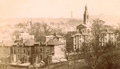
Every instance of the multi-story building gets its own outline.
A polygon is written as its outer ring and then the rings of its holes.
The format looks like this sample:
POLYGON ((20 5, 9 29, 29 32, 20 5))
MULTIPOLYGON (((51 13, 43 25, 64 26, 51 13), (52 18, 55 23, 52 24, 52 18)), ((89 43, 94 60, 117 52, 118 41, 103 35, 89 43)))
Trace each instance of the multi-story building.
POLYGON ((85 6, 85 9, 83 17, 83 23, 77 26, 76 29, 76 34, 72 36, 73 38, 73 46, 74 50, 80 50, 82 45, 84 44, 82 43, 86 44, 88 44, 86 43, 90 41, 87 39, 91 38, 89 37, 91 33, 89 32, 91 32, 90 27, 89 21, 89 17, 87 9, 87 6, 85 6))
POLYGON ((11 48, 11 64, 14 65, 24 65, 24 64, 28 65, 32 64, 33 66, 33 64, 38 65, 40 65, 41 62, 45 62, 46 64, 56 62, 63 61, 63 58, 65 61, 65 44, 63 40, 62 40, 63 38, 59 36, 58 38, 58 36, 56 37, 54 36, 50 38, 48 39, 47 37, 45 38, 49 40, 47 40, 46 43, 42 44, 39 42, 35 42, 35 40, 31 38, 26 39, 22 38, 24 39, 17 39, 11 48))
POLYGON ((0 61, 3 63, 10 63, 10 56, 11 48, 13 44, 13 41, 9 40, 5 40, 1 42, 0 47, 0 58, 1 60, 0 61))
POLYGON ((65 59, 66 47, 66 41, 64 37, 56 34, 53 35, 47 36, 46 37, 46 41, 45 45, 47 46, 44 46, 44 53, 45 51, 49 53, 49 55, 45 53, 44 54, 44 58, 48 58, 48 55, 51 60, 47 63, 52 63, 59 62, 63 60, 63 61, 67 59, 65 59), (48 49, 48 50, 47 51, 47 49, 48 49))
POLYGON ((68 53, 69 51, 69 53, 74 51, 73 48, 73 40, 72 35, 76 34, 76 31, 71 31, 69 32, 65 35, 66 39, 66 49, 68 53))
POLYGON ((66 61, 65 52, 66 54, 66 48, 65 50, 66 47, 64 43, 60 41, 56 38, 52 39, 50 39, 46 44, 46 46, 44 46, 44 58, 48 58, 49 56, 50 61, 47 63, 53 63, 62 61, 66 61), (46 53, 45 54, 45 52, 46 52, 46 53))
POLYGON ((104 45, 105 47, 106 43, 110 43, 114 45, 115 47, 116 45, 117 39, 117 35, 118 34, 114 33, 114 31, 111 31, 107 29, 106 31, 102 31, 102 34, 100 39, 100 43, 103 47, 104 45))
POLYGON ((36 52, 35 51, 35 47, 40 45, 35 45, 35 44, 34 40, 26 40, 24 43, 23 40, 19 40, 18 42, 14 43, 11 49, 11 59, 12 63, 11 61, 12 64, 17 64, 30 63, 32 64, 34 62, 33 59, 34 61, 33 57, 34 59, 33 54, 35 57, 36 52))
POLYGON ((66 44, 66 40, 65 37, 62 36, 57 34, 56 32, 54 35, 49 35, 45 37, 45 42, 47 42, 51 39, 55 39, 53 38, 58 39, 58 41, 62 42, 62 43, 66 44))
MULTIPOLYGON (((91 38, 92 34, 91 35, 91 30, 90 26, 91 26, 89 22, 89 17, 87 9, 87 6, 85 6, 85 9, 83 17, 83 23, 77 26, 76 29, 76 34, 75 34, 71 37, 73 37, 73 45, 74 51, 82 49, 81 48, 81 46, 87 46, 87 45, 89 42, 91 38)), ((103 25, 104 27, 103 31, 101 33, 101 38, 99 39, 100 43, 102 46, 106 45, 106 43, 110 42, 114 45, 116 45, 117 40, 117 36, 114 32, 114 30, 110 27, 112 26, 107 25, 103 25)))

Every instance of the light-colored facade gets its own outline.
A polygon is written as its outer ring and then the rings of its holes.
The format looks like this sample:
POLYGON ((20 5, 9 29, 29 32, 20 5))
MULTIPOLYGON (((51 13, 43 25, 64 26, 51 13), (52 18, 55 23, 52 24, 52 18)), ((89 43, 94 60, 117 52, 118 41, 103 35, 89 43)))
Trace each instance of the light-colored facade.
POLYGON ((13 41, 9 40, 5 40, 1 42, 0 47, 0 57, 1 61, 0 59, 1 63, 10 63, 10 56, 11 48, 13 44, 13 41))
POLYGON ((91 36, 91 31, 89 23, 89 17, 87 9, 87 6, 85 6, 84 16, 83 14, 84 18, 83 21, 84 22, 76 27, 76 32, 78 32, 74 35, 73 36, 73 45, 74 51, 79 49, 80 50, 82 45, 84 44, 88 44, 86 43, 89 42, 90 34, 91 36))
MULTIPOLYGON (((73 38, 73 45, 74 51, 79 50, 81 50, 81 46, 87 46, 87 45, 89 42, 91 38, 92 34, 91 35, 91 30, 90 26, 91 26, 89 22, 89 17, 87 9, 87 6, 85 6, 84 16, 83 14, 84 18, 83 16, 83 23, 77 26, 76 29, 76 34, 72 36, 73 38)), ((111 30, 109 25, 108 27, 107 25, 106 30, 104 30, 102 31, 101 38, 99 40, 101 45, 104 46, 106 45, 106 43, 110 42, 114 45, 116 45, 117 40, 117 36, 114 32, 114 30, 111 30)), ((104 27, 106 26, 104 25, 103 25, 104 27)))
POLYGON ((51 39, 55 39, 53 38, 58 39, 58 41, 59 41, 66 45, 66 41, 65 37, 64 37, 60 35, 55 34, 53 35, 49 35, 45 37, 45 42, 47 42, 51 39))
POLYGON ((114 33, 114 31, 110 31, 108 30, 106 31, 102 31, 102 35, 100 39, 101 45, 104 46, 107 44, 105 43, 110 43, 116 46, 117 38, 117 34, 114 33))
POLYGON ((51 59, 50 63, 54 63, 64 61, 66 61, 66 59, 65 55, 66 49, 65 50, 66 47, 64 43, 60 41, 56 38, 52 39, 51 39, 47 42, 47 46, 49 49, 47 50, 51 53, 50 54, 46 56, 49 56, 51 59))

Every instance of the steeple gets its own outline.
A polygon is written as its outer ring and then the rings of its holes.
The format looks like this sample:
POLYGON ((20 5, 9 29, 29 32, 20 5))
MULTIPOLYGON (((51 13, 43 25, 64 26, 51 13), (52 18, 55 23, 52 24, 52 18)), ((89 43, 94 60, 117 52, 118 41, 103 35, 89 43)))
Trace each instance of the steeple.
POLYGON ((87 6, 86 4, 85 9, 83 16, 83 20, 84 24, 87 24, 88 22, 89 17, 88 12, 87 6))

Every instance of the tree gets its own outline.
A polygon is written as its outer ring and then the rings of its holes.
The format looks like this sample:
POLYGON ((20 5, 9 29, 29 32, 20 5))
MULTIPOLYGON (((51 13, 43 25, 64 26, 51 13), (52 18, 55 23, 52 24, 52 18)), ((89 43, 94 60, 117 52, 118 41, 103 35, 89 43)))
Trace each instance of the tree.
MULTIPOLYGON (((88 44, 87 45, 89 46, 85 46, 83 42, 82 50, 83 56, 85 60, 85 61, 87 64, 89 68, 90 69, 101 69, 101 65, 105 66, 103 67, 107 67, 107 66, 102 64, 102 62, 105 62, 103 61, 107 62, 107 59, 106 61, 104 60, 103 60, 102 56, 103 58, 105 54, 107 58, 109 56, 107 54, 114 49, 113 48, 112 46, 114 46, 108 42, 108 43, 105 44, 107 45, 103 46, 100 44, 100 39, 102 36, 102 32, 104 28, 104 24, 105 22, 99 19, 95 19, 97 20, 93 20, 93 25, 92 23, 91 29, 92 37, 90 38, 92 38, 88 44)), ((111 59, 113 56, 110 56, 111 59)), ((114 61, 110 61, 111 63, 114 61)), ((110 68, 105 68, 108 69, 110 68)))
POLYGON ((118 35, 117 40, 120 41, 120 23, 118 23, 118 27, 115 29, 115 33, 117 33, 117 37, 118 35))
POLYGON ((21 32, 23 32, 27 30, 26 27, 26 23, 19 23, 14 26, 21 32))
POLYGON ((50 26, 43 22, 42 29, 44 35, 49 35, 50 34, 52 29, 51 28, 50 26))
POLYGON ((69 33, 65 34, 66 42, 66 46, 67 52, 72 52, 73 50, 73 40, 72 35, 73 35, 77 32, 74 31, 70 31, 72 32, 67 32, 69 33))

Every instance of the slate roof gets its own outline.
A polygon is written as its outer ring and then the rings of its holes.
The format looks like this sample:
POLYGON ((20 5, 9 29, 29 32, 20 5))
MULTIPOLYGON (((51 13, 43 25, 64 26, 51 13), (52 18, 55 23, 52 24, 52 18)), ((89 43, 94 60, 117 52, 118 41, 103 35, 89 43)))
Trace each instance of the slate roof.
POLYGON ((113 33, 115 32, 111 31, 103 30, 102 33, 113 33))
POLYGON ((63 43, 57 39, 50 39, 47 43, 47 45, 63 45, 63 43))
POLYGON ((71 36, 74 37, 77 35, 83 35, 81 33, 77 33, 71 36))
POLYGON ((87 27, 86 26, 85 24, 81 24, 77 26, 78 29, 82 29, 87 27))
POLYGON ((25 46, 32 46, 36 43, 34 42, 36 41, 29 39, 24 42, 25 46))

